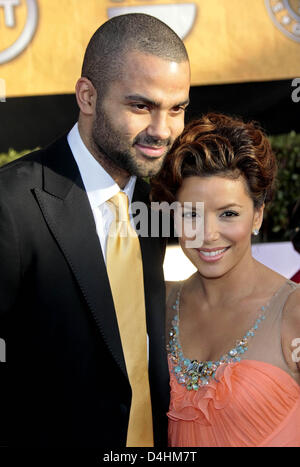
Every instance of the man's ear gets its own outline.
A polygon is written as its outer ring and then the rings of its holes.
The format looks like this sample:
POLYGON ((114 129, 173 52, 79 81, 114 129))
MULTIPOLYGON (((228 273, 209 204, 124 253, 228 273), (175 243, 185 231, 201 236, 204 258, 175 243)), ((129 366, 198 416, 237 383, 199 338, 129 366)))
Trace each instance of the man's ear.
POLYGON ((252 231, 257 230, 259 231, 263 221, 263 217, 265 205, 264 203, 262 206, 254 210, 254 217, 253 222, 252 231))
POLYGON ((91 81, 88 78, 82 77, 77 81, 75 91, 76 89, 76 96, 77 102, 81 112, 85 115, 89 116, 94 114, 96 106, 97 92, 91 81))

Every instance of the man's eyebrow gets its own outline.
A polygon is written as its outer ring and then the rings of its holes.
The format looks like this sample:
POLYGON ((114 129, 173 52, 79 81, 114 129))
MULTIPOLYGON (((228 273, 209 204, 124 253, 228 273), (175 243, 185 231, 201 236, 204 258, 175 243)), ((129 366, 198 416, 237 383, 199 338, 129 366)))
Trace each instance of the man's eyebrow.
POLYGON ((186 106, 187 107, 190 103, 190 99, 189 98, 184 101, 178 104, 180 106, 186 106))
MULTIPOLYGON (((160 103, 147 98, 147 97, 144 96, 139 94, 135 94, 133 95, 126 95, 125 98, 126 101, 138 101, 149 105, 155 107, 160 107, 160 103)), ((186 100, 176 104, 173 106, 188 106, 190 101, 188 97, 186 100)))

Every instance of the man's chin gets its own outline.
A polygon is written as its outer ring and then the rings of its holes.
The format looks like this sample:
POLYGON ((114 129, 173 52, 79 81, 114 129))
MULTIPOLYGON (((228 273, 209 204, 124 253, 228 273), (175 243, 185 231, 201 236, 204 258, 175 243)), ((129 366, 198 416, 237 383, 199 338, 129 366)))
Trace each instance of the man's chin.
POLYGON ((164 160, 164 158, 161 160, 149 161, 149 163, 144 163, 142 167, 141 165, 135 167, 134 174, 135 175, 139 177, 152 177, 158 174, 163 164, 164 160))

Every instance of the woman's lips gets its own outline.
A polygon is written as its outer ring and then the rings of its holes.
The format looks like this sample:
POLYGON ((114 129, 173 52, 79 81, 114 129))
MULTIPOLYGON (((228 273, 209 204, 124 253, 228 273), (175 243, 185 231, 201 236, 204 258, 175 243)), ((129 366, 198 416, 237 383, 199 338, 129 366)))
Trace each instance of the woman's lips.
POLYGON ((144 146, 140 144, 136 144, 136 146, 141 153, 147 156, 152 157, 161 157, 166 151, 166 146, 158 147, 144 146))
POLYGON ((223 247, 223 248, 203 249, 202 248, 198 249, 197 250, 198 253, 200 257, 203 261, 211 263, 211 262, 215 262, 219 260, 224 256, 226 252, 230 247, 223 247))

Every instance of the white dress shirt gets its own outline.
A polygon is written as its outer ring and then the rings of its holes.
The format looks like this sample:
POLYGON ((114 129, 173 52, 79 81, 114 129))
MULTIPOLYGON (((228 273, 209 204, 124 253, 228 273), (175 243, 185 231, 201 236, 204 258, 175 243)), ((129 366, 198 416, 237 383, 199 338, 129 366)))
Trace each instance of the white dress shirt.
MULTIPOLYGON (((78 123, 76 123, 69 133, 67 137, 68 142, 77 165, 85 187, 94 218, 99 239, 105 263, 106 263, 106 254, 107 238, 110 226, 113 219, 113 213, 106 202, 120 191, 120 187, 104 169, 98 161, 91 154, 83 142, 78 129, 78 123)), ((123 190, 128 197, 130 203, 131 203, 136 181, 136 176, 131 176, 129 181, 123 190)))

